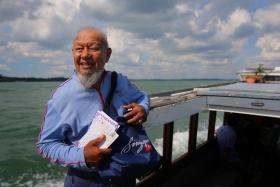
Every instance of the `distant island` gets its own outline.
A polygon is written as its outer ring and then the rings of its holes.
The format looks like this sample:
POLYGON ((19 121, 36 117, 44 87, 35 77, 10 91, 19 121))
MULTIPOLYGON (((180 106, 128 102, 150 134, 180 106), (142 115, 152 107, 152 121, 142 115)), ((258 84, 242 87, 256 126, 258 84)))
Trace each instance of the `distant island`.
POLYGON ((28 77, 11 77, 3 76, 1 73, 0 76, 0 82, 13 82, 17 81, 28 82, 41 82, 58 81, 63 81, 67 80, 67 78, 61 77, 46 78, 42 78, 28 77))
MULTIPOLYGON (((13 77, 3 76, 1 73, 0 75, 0 82, 19 82, 17 81, 26 82, 61 82, 66 80, 69 78, 61 77, 43 78, 29 77, 13 77)), ((198 78, 196 79, 131 79, 129 80, 136 81, 165 81, 169 80, 167 81, 190 80, 198 80, 196 81, 203 80, 222 80, 233 81, 237 81, 234 79, 228 79, 210 78, 198 78)))

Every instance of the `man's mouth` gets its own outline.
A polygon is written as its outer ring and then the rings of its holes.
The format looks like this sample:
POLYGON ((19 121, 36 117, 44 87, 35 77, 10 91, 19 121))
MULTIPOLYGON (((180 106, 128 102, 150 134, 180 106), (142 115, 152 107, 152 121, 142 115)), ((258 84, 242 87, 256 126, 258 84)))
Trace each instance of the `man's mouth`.
POLYGON ((80 66, 85 69, 87 69, 92 68, 92 64, 84 63, 80 63, 80 66))

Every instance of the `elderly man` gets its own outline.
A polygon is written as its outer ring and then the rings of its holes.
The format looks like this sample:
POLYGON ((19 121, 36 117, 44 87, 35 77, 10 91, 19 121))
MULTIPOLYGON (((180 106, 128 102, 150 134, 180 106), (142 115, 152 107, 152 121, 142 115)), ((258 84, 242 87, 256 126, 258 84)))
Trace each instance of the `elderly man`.
MULTIPOLYGON (((100 166, 106 157, 110 156, 111 149, 101 149, 97 146, 105 140, 105 135, 101 136, 96 139, 89 142, 83 149, 76 146, 77 143, 86 132, 94 117, 97 111, 102 111, 104 107, 104 103, 110 89, 111 83, 111 72, 105 70, 104 67, 109 60, 112 50, 109 48, 106 36, 103 32, 95 28, 82 28, 76 35, 73 41, 73 58, 75 67, 75 71, 69 79, 58 87, 52 95, 47 104, 46 112, 37 144, 37 148, 39 152, 44 158, 60 165, 68 167, 68 172, 65 178, 65 186, 135 186, 135 179, 127 178, 124 176, 119 180, 103 179, 98 174, 98 166, 100 166)), ((141 122, 147 115, 149 108, 149 98, 143 92, 139 90, 122 74, 118 74, 117 86, 115 91, 110 110, 110 116, 114 119, 119 116, 122 116, 124 108, 131 108, 132 110, 124 115, 128 124, 133 124, 141 122)))

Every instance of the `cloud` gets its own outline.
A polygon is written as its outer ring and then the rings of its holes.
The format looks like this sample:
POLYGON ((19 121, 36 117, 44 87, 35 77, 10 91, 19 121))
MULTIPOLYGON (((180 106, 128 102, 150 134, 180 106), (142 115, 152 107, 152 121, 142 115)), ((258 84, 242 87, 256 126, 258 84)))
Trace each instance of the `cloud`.
POLYGON ((221 30, 218 34, 220 36, 218 37, 226 38, 234 34, 235 31, 241 26, 245 24, 246 24, 250 23, 251 19, 250 15, 246 10, 237 8, 239 9, 234 10, 226 22, 221 22, 219 26, 221 30))
POLYGON ((36 41, 39 45, 51 48, 59 48, 70 43, 69 38, 74 35, 75 29, 72 29, 72 22, 77 22, 72 19, 74 19, 79 10, 80 0, 76 0, 70 1, 65 0, 57 1, 52 0, 45 1, 33 11, 26 12, 20 17, 11 22, 12 32, 12 40, 27 42, 28 41, 36 41))
POLYGON ((0 3, 0 23, 2 22, 6 22, 11 21, 19 17, 20 17, 26 12, 33 11, 31 10, 37 9, 38 5, 39 7, 41 3, 40 1, 32 0, 27 0, 23 1, 21 0, 17 0, 9 1, 1 0, 0 3))
POLYGON ((256 24, 258 27, 266 32, 274 32, 274 31, 278 32, 280 28, 280 22, 278 18, 279 17, 280 7, 280 3, 265 9, 262 8, 256 11, 255 16, 256 24))
POLYGON ((188 4, 184 3, 180 3, 176 5, 175 4, 175 8, 178 12, 178 14, 183 14, 192 13, 193 12, 192 9, 188 4))
POLYGON ((105 26, 125 30, 131 32, 140 37, 145 38, 151 38, 155 39, 162 35, 162 30, 170 28, 167 24, 171 22, 174 18, 176 12, 174 8, 176 1, 166 1, 163 3, 159 0, 151 1, 143 0, 145 1, 125 0, 119 1, 117 4, 111 0, 104 1, 100 0, 93 2, 89 0, 86 0, 81 3, 81 7, 84 11, 85 16, 92 18, 92 22, 98 24, 101 22, 105 23, 105 26))
POLYGON ((108 35, 109 43, 113 50, 112 57, 106 67, 126 74, 132 78, 186 78, 213 77, 224 78, 224 76, 234 78, 236 71, 242 69, 251 64, 248 62, 263 62, 272 65, 279 61, 279 44, 280 23, 277 18, 280 11, 280 3, 270 0, 266 3, 256 0, 251 1, 237 0, 225 1, 221 0, 203 1, 180 0, 166 1, 157 0, 153 1, 123 0, 116 2, 112 0, 59 0, 61 1, 51 0, 42 1, 28 0, 23 1, 17 0, 13 1, 0 1, 0 62, 2 66, 0 72, 9 66, 11 73, 21 72, 17 68, 32 62, 37 68, 36 75, 44 74, 44 76, 68 76, 73 69, 71 54, 71 44, 73 36, 83 26, 93 26, 103 29, 108 35), (17 63, 17 67, 9 65, 17 63))
POLYGON ((0 64, 0 70, 5 71, 10 71, 11 69, 5 64, 0 64))
POLYGON ((280 33, 275 33, 271 34, 267 34, 257 39, 256 46, 260 48, 261 50, 261 54, 260 54, 263 58, 264 60, 269 61, 278 61, 279 63, 280 57, 280 33))
POLYGON ((256 41, 256 47, 260 48, 260 52, 257 56, 255 60, 256 62, 266 64, 272 66, 279 66, 280 56, 280 44, 279 46, 280 38, 280 22, 278 18, 277 20, 280 10, 280 3, 264 8, 258 9, 255 14, 255 23, 259 33, 257 38, 256 41))
POLYGON ((11 50, 11 53, 20 55, 23 57, 32 58, 36 58, 45 59, 54 58, 58 56, 60 56, 65 52, 59 51, 52 51, 48 49, 43 48, 40 46, 35 42, 11 42, 7 44, 7 49, 11 50))
POLYGON ((145 70, 150 69, 149 64, 154 61, 158 61, 161 58, 162 54, 160 54, 160 47, 157 42, 157 40, 143 39, 137 35, 126 31, 111 27, 107 29, 108 37, 108 41, 110 46, 113 50, 112 56, 110 61, 107 65, 109 69, 114 69, 118 71, 129 75, 130 76, 135 74, 135 67, 140 74, 140 72, 145 72, 145 70), (139 70, 140 67, 143 71, 139 70))
MULTIPOLYGON (((0 53, 3 54, 5 53, 7 55, 0 57, 8 64, 17 64, 17 66, 25 66, 33 62, 38 66, 42 65, 41 71, 35 72, 43 74, 38 76, 43 76, 48 77, 54 75, 58 76, 58 73, 51 73, 54 72, 60 72, 60 76, 67 75, 72 71, 72 67, 71 58, 71 54, 70 50, 65 52, 65 49, 59 50, 54 50, 46 48, 40 46, 35 42, 10 42, 4 47, 0 47, 0 53), (45 71, 46 66, 50 71, 45 71)), ((30 74, 35 73, 31 70, 30 74)))

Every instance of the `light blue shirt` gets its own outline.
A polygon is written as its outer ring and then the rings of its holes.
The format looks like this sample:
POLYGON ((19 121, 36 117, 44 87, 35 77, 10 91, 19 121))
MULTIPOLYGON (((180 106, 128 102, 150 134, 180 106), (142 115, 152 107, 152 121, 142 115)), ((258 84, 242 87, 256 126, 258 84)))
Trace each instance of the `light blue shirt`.
MULTIPOLYGON (((95 168, 89 169, 86 165, 84 155, 84 148, 77 147, 77 143, 86 132, 94 117, 97 111, 103 111, 103 104, 109 92, 111 84, 111 72, 107 72, 102 82, 99 90, 92 88, 85 88, 80 82, 75 72, 71 78, 60 85, 54 92, 48 102, 45 110, 45 114, 38 140, 36 144, 38 152, 46 159, 54 163, 64 166, 68 166, 88 170, 95 170, 95 168)), ((123 116, 123 105, 124 105, 134 102, 139 104, 144 107, 147 115, 148 113, 150 104, 149 98, 145 93, 141 91, 128 80, 126 76, 118 74, 117 86, 114 94, 110 111, 110 115, 114 120, 118 116, 123 116)))

